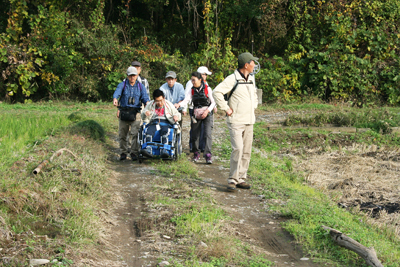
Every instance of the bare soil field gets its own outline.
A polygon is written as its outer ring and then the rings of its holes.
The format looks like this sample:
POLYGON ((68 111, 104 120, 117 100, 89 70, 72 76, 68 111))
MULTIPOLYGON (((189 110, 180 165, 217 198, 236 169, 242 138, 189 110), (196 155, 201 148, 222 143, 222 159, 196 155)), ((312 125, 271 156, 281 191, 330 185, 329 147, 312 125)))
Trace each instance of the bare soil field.
POLYGON ((400 152, 399 148, 368 146, 357 144, 348 144, 348 142, 343 142, 340 151, 331 151, 321 152, 319 148, 311 148, 304 151, 305 157, 296 157, 296 168, 305 173, 309 184, 331 195, 335 195, 339 206, 348 209, 355 208, 368 213, 372 217, 374 218, 377 225, 381 224, 393 227, 398 236, 400 233, 400 191, 399 174, 400 164, 399 160, 400 156, 400 152))

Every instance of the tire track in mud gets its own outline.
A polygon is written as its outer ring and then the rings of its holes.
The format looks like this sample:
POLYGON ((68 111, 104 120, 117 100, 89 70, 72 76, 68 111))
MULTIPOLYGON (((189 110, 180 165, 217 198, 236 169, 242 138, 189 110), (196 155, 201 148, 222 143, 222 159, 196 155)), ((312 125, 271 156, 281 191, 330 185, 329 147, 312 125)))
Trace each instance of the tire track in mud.
MULTIPOLYGON (((198 183, 203 188, 210 191, 219 206, 235 219, 232 223, 237 230, 235 234, 242 240, 266 254, 268 259, 276 264, 273 266, 295 266, 302 267, 319 265, 310 261, 299 260, 307 256, 302 251, 300 246, 295 243, 293 237, 279 225, 284 219, 277 217, 263 209, 263 196, 252 195, 251 190, 238 190, 234 193, 226 191, 227 179, 230 170, 223 167, 217 157, 214 157, 214 164, 208 165, 202 158, 197 165, 202 180, 198 183)), ((149 243, 160 242, 151 239, 141 238, 143 226, 142 215, 145 205, 143 195, 151 188, 155 175, 151 173, 153 167, 148 163, 141 164, 128 160, 121 162, 117 160, 118 144, 115 139, 115 145, 112 151, 114 155, 111 160, 110 167, 116 175, 114 188, 115 199, 112 217, 114 222, 110 229, 109 245, 104 249, 109 251, 108 255, 114 260, 116 266, 155 266, 160 259, 168 258, 168 247, 160 243, 157 250, 144 249, 149 243)), ((216 116, 213 137, 215 143, 225 137, 225 121, 223 116, 216 116)), ((188 136, 189 124, 187 116, 184 121, 183 142, 184 150, 188 155, 188 136)), ((172 244, 172 241, 166 241, 172 244)))

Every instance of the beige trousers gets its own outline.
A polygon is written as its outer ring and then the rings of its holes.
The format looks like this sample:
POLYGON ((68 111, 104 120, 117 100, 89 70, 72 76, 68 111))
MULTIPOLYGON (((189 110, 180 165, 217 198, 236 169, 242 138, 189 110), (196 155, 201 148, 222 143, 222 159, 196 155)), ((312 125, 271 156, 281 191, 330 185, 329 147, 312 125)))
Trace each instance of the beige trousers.
POLYGON ((251 156, 253 136, 253 124, 234 124, 228 123, 228 126, 230 134, 232 150, 230 161, 230 171, 228 181, 228 183, 232 183, 236 184, 241 183, 246 181, 247 175, 247 169, 248 171, 251 156))
POLYGON ((138 155, 139 150, 138 137, 138 133, 140 129, 141 124, 141 120, 140 111, 136 116, 136 120, 132 122, 128 121, 123 121, 119 119, 119 141, 121 152, 126 154, 131 153, 138 155))

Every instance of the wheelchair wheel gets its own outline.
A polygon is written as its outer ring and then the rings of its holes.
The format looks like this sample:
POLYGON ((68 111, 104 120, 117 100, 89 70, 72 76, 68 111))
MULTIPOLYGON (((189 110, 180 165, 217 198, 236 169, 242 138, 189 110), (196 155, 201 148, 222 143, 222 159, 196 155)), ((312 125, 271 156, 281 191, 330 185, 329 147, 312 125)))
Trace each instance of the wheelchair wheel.
POLYGON ((181 137, 180 139, 181 135, 179 134, 177 134, 175 139, 174 148, 174 153, 173 160, 177 160, 179 155, 181 154, 181 137))
POLYGON ((182 151, 182 145, 181 138, 181 134, 180 132, 177 139, 178 141, 178 146, 177 144, 178 151, 178 155, 181 155, 182 151))

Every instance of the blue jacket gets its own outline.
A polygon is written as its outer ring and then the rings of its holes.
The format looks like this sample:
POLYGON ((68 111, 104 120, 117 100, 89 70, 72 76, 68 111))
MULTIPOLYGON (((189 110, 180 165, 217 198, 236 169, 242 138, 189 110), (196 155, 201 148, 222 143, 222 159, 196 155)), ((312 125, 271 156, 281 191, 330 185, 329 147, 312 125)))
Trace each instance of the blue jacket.
POLYGON ((121 107, 142 108, 141 107, 142 102, 145 106, 147 104, 146 103, 150 101, 149 97, 146 91, 146 89, 144 85, 137 81, 135 83, 132 87, 127 79, 119 84, 118 85, 113 95, 113 98, 119 99, 120 104, 120 108, 121 107), (133 104, 129 104, 128 101, 130 97, 135 100, 133 104), (125 84, 125 88, 123 94, 122 93, 124 86, 125 84))
POLYGON ((185 91, 183 85, 177 82, 176 81, 174 85, 171 89, 168 84, 168 83, 163 84, 160 88, 160 90, 164 92, 165 96, 165 99, 169 101, 174 104, 175 104, 181 101, 185 98, 185 91))

